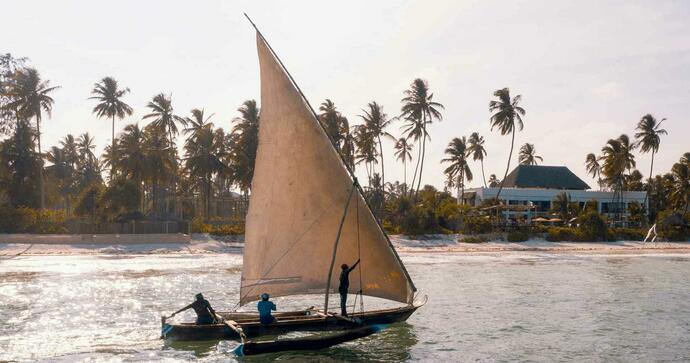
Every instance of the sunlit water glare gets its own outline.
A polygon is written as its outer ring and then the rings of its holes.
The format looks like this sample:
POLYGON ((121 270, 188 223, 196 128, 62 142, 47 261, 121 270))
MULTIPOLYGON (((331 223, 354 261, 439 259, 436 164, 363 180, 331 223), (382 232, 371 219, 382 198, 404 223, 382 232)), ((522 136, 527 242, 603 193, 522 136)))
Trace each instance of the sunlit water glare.
MULTIPOLYGON (((532 254, 479 256, 433 253, 407 253, 402 256, 418 288, 429 297, 429 302, 408 320, 367 338, 317 352, 273 354, 245 359, 251 361, 434 361, 690 361, 690 258, 679 255, 613 256, 587 256, 532 254)), ((229 310, 237 303, 241 264, 241 254, 203 255, 168 254, 129 256, 108 255, 92 256, 26 256, 0 261, 0 360, 90 361, 136 361, 179 360, 226 361, 235 359, 231 354, 236 342, 166 343, 160 339, 160 317, 192 301, 194 293, 202 291, 218 310, 229 310)), ((304 299, 290 303, 285 299, 277 299, 278 307, 305 307, 310 302, 304 299)), ((181 320, 193 320, 188 312, 181 320)))

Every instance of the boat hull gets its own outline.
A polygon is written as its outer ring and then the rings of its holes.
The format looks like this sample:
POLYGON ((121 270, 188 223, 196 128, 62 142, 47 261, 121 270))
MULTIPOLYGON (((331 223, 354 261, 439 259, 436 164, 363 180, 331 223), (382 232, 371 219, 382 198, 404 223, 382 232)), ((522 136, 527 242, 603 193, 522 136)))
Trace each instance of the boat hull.
POLYGON ((238 356, 244 356, 287 351, 312 350, 324 349, 339 344, 368 336, 377 332, 383 329, 386 325, 365 325, 365 326, 335 334, 330 336, 314 336, 303 338, 298 338, 279 340, 252 342, 246 342, 241 344, 232 351, 238 356))
MULTIPOLYGON (((278 335, 295 331, 324 331, 353 329, 363 325, 388 324, 406 321, 420 306, 410 305, 404 307, 358 313, 353 313, 348 319, 335 315, 327 315, 315 310, 308 310, 275 314, 277 322, 266 325, 259 323, 257 314, 237 313, 219 313, 224 319, 233 321, 240 327, 247 338, 268 335, 278 335)), ((162 338, 174 341, 236 340, 240 340, 239 333, 226 324, 220 324, 198 325, 190 323, 172 324, 162 321, 162 338)))

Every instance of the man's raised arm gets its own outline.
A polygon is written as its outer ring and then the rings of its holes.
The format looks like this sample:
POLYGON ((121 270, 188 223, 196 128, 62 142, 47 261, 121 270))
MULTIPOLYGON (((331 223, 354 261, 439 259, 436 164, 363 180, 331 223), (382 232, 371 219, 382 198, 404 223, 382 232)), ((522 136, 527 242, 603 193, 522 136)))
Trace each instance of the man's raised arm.
POLYGON ((349 272, 353 271, 358 265, 360 263, 360 259, 358 259, 354 265, 349 269, 349 272))

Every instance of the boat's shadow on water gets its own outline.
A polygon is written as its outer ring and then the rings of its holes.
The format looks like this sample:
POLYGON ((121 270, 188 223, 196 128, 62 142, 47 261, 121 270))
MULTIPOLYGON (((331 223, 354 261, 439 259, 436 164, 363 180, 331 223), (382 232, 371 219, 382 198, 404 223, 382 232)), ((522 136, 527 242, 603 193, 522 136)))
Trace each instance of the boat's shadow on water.
MULTIPOLYGON (((367 362, 374 361, 397 362, 409 359, 411 355, 410 350, 417 343, 417 339, 410 324, 404 323, 397 323, 378 333, 371 336, 325 349, 313 351, 294 351, 266 354, 248 357, 238 358, 239 360, 247 362, 298 361, 320 361, 367 362)), ((204 342, 166 342, 164 349, 171 349, 190 352, 198 358, 219 354, 234 357, 233 350, 239 343, 231 341, 206 341, 204 342)))

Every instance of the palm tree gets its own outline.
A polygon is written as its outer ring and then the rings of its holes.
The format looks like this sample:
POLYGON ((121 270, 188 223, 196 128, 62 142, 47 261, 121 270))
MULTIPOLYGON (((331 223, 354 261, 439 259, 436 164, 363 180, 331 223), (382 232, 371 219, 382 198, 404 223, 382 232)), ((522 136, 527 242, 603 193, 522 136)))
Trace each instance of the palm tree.
POLYGON ((212 191, 211 184, 213 174, 223 173, 227 166, 221 161, 224 156, 219 152, 223 147, 224 140, 217 134, 212 131, 210 127, 204 127, 195 132, 193 136, 187 139, 185 146, 185 167, 191 176, 199 178, 203 180, 204 192, 204 217, 209 218, 209 209, 212 191))
POLYGON ((68 134, 59 142, 65 154, 67 161, 72 169, 75 169, 79 158, 78 152, 77 148, 78 148, 77 142, 73 135, 68 134))
POLYGON ((631 171, 628 175, 624 176, 624 189, 630 191, 643 191, 645 188, 643 181, 644 177, 639 170, 636 169, 631 171))
POLYGON ((356 150, 354 133, 350 131, 350 126, 346 119, 344 119, 342 135, 343 134, 342 147, 340 151, 343 158, 345 162, 352 171, 353 173, 355 170, 355 156, 356 150))
POLYGON ((375 135, 373 135, 365 125, 357 125, 353 136, 356 149, 355 160, 355 164, 359 164, 364 163, 367 174, 369 187, 372 187, 372 178, 374 173, 373 166, 378 163, 378 152, 376 146, 376 140, 375 135))
MULTIPOLYGON (((143 130, 136 124, 131 124, 126 126, 123 133, 116 144, 116 148, 112 152, 110 163, 115 165, 115 169, 120 171, 125 177, 134 180, 141 192, 140 197, 143 197, 143 180, 148 168, 146 155, 146 151, 144 147, 145 136, 143 130)), ((143 204, 140 210, 144 211, 143 204)), ((143 198, 138 203, 143 203, 143 198)))
POLYGON ((0 134, 7 134, 12 128, 11 122, 15 121, 15 129, 20 121, 13 109, 6 107, 12 100, 9 94, 5 91, 5 87, 8 87, 11 82, 16 70, 23 68, 28 58, 24 57, 20 58, 14 58, 11 53, 0 54, 0 134))
POLYGON ((407 189, 406 176, 406 163, 411 160, 412 156, 411 155, 412 146, 407 142, 407 138, 401 137, 396 142, 394 146, 395 151, 394 155, 396 156, 397 160, 401 160, 403 164, 404 168, 404 182, 403 193, 406 193, 407 189))
POLYGON ((588 174, 592 175, 593 178, 597 178, 597 183, 600 189, 602 188, 601 171, 602 167, 599 161, 601 159, 592 153, 589 153, 586 157, 585 166, 586 164, 586 170, 588 174))
MULTIPOLYGON (((636 140, 641 152, 644 153, 651 151, 651 158, 649 178, 650 182, 648 184, 649 189, 648 193, 651 193, 651 189, 652 185, 651 181, 653 174, 654 156, 658 151, 660 144, 660 135, 666 135, 667 131, 660 128, 661 123, 666 120, 665 118, 658 122, 651 114, 647 114, 642 117, 637 126, 636 130, 638 131, 635 135, 636 140)), ((645 196, 643 206, 646 206, 647 198, 647 193, 645 196)))
POLYGON ((93 151, 95 150, 95 139, 88 132, 84 132, 86 133, 81 134, 78 140, 77 145, 78 152, 81 159, 97 159, 93 151))
MULTIPOLYGON (((112 119, 111 130, 111 147, 115 148, 115 128, 114 126, 116 117, 122 120, 123 118, 132 114, 133 109, 126 103, 122 99, 126 94, 130 92, 130 88, 119 88, 118 83, 113 77, 104 77, 101 81, 95 84, 91 93, 95 95, 88 99, 94 99, 98 101, 92 112, 96 114, 98 118, 108 118, 112 119)), ((113 175, 113 171, 111 168, 111 179, 113 175)))
POLYGON ((683 209, 683 215, 687 214, 690 201, 690 153, 685 153, 679 162, 674 164, 671 170, 673 184, 671 197, 677 210, 683 209))
POLYGON ((170 148, 173 154, 172 177, 172 186, 173 202, 172 208, 174 213, 176 209, 177 171, 177 154, 175 146, 174 137, 178 133, 177 122, 184 126, 186 125, 186 120, 174 114, 174 110, 172 106, 171 97, 161 93, 153 97, 153 99, 145 106, 151 109, 151 113, 143 116, 143 119, 152 118, 152 125, 167 133, 170 148))
POLYGON ((40 203, 39 198, 38 173, 40 169, 40 161, 35 152, 36 142, 35 130, 25 119, 21 119, 14 130, 15 134, 13 138, 0 141, 0 169, 6 178, 3 183, 7 190, 7 196, 12 206, 16 207, 25 206, 34 208, 40 203))
POLYGON ((40 76, 37 70, 33 68, 24 68, 16 71, 5 91, 12 101, 7 104, 6 108, 15 110, 15 113, 29 120, 33 117, 36 121, 36 132, 38 143, 39 167, 40 208, 44 210, 45 204, 45 197, 43 181, 43 164, 42 160, 40 124, 44 111, 50 118, 54 101, 50 94, 60 86, 51 86, 48 80, 43 81, 40 76))
POLYGON ((73 170, 70 165, 70 161, 67 156, 65 150, 55 146, 54 146, 46 153, 45 157, 52 165, 47 168, 49 175, 53 175, 57 181, 58 190, 63 198, 64 204, 64 208, 69 216, 70 203, 69 201, 72 191, 72 178, 73 170))
POLYGON ((78 164, 82 179, 80 189, 82 189, 97 181, 101 181, 100 171, 101 171, 98 159, 93 152, 95 148, 94 138, 87 132, 80 135, 77 143, 77 147, 79 158, 79 162, 78 164))
POLYGON ((604 175, 606 184, 614 190, 613 198, 613 202, 619 204, 615 206, 617 213, 621 211, 622 195, 625 180, 625 171, 634 168, 636 164, 632 152, 634 149, 635 145, 631 143, 627 135, 623 134, 616 139, 612 139, 608 140, 606 145, 602 149, 602 158, 603 162, 600 174, 604 175))
POLYGON ((321 112, 319 119, 332 143, 336 149, 340 152, 343 136, 341 133, 343 120, 344 118, 339 111, 337 111, 335 104, 330 99, 326 99, 320 106, 319 109, 321 112))
POLYGON ((119 169, 121 156, 121 144, 120 146, 121 139, 116 139, 115 145, 106 145, 103 152, 101 156, 101 161, 104 167, 111 169, 114 173, 112 179, 116 178, 116 177, 121 170, 119 169))
POLYGON ((495 198, 498 201, 509 169, 513 151, 515 138, 515 132, 517 128, 520 132, 524 127, 522 117, 527 113, 524 109, 518 105, 521 100, 521 95, 517 95, 511 99, 509 88, 503 88, 494 92, 494 96, 499 99, 490 101, 489 106, 490 113, 496 111, 490 118, 491 128, 497 127, 502 135, 512 133, 511 147, 504 177, 499 185, 499 189, 495 198))
POLYGON ((174 141, 173 136, 178 133, 177 122, 185 126, 186 124, 186 120, 174 114, 174 112, 171 101, 171 97, 161 93, 153 97, 153 99, 145 106, 151 109, 151 113, 144 115, 142 119, 153 118, 152 124, 166 132, 171 146, 174 146, 174 141))
POLYGON ((232 129, 232 141, 230 153, 230 157, 233 162, 233 169, 232 171, 233 179, 238 186, 246 195, 251 188, 251 184, 254 172, 256 153, 258 145, 258 138, 260 118, 260 111, 256 104, 256 100, 246 100, 238 110, 241 116, 233 120, 234 125, 232 129))
POLYGON ((183 131, 185 134, 190 133, 194 134, 204 128, 213 128, 213 123, 209 121, 214 115, 213 113, 207 117, 204 116, 204 109, 191 109, 191 117, 185 117, 186 124, 191 126, 184 128, 183 131))
MULTIPOLYGON (((144 129, 144 144, 146 171, 144 174, 146 180, 150 182, 152 201, 152 209, 155 214, 160 214, 163 208, 159 202, 162 193, 165 189, 161 190, 161 185, 165 186, 171 178, 174 180, 176 176, 176 163, 175 152, 172 145, 167 138, 165 131, 156 124, 149 124, 144 129)), ((175 189, 173 188, 173 194, 175 189)))
POLYGON ((485 188, 487 184, 484 172, 483 160, 487 153, 484 147, 485 140, 482 135, 481 137, 477 132, 473 132, 470 136, 468 140, 468 151, 470 155, 472 155, 473 160, 475 161, 479 160, 481 163, 482 177, 485 188))
POLYGON ((444 108, 443 104, 433 101, 433 93, 430 93, 428 83, 424 80, 418 78, 413 81, 408 90, 404 91, 404 98, 400 101, 404 104, 401 109, 401 116, 408 122, 405 130, 408 138, 412 138, 416 143, 421 138, 422 145, 420 149, 413 179, 417 177, 417 167, 419 167, 419 176, 416 191, 420 188, 424 164, 426 140, 429 136, 426 125, 431 123, 435 120, 442 121, 442 115, 440 110, 444 108))
POLYGON ((473 177, 472 173, 467 162, 468 151, 466 138, 464 136, 461 138, 454 138, 449 144, 445 151, 447 158, 442 159, 441 163, 451 163, 444 171, 448 178, 450 186, 455 185, 458 189, 458 204, 464 204, 464 200, 463 200, 465 180, 472 181, 473 177))
POLYGON ((684 153, 680 160, 680 163, 686 164, 686 165, 690 166, 690 152, 685 152, 687 153, 684 153))
POLYGON ((551 210, 559 215, 562 219, 566 221, 570 219, 575 213, 575 206, 571 199, 570 194, 563 192, 555 196, 554 200, 552 200, 552 206, 551 210))
POLYGON ((543 157, 536 155, 536 150, 534 144, 526 143, 519 149, 519 163, 522 165, 538 165, 538 163, 543 161, 543 157))
POLYGON ((602 156, 603 164, 600 172, 605 176, 605 181, 609 186, 618 187, 622 187, 623 177, 626 170, 630 170, 636 166, 635 158, 632 152, 634 149, 635 145, 631 143, 627 135, 623 134, 616 139, 609 139, 606 144, 602 149, 602 156))
POLYGON ((385 128, 392 122, 383 111, 383 107, 374 101, 368 104, 368 110, 362 110, 365 114, 358 116, 363 119, 364 123, 362 126, 367 129, 367 133, 376 138, 379 146, 379 155, 381 162, 381 185, 385 185, 385 175, 384 160, 381 136, 385 136, 395 140, 395 138, 389 133, 385 131, 385 128))
POLYGON ((495 174, 491 174, 488 180, 488 185, 490 188, 494 188, 500 185, 501 181, 497 179, 497 178, 495 174))

